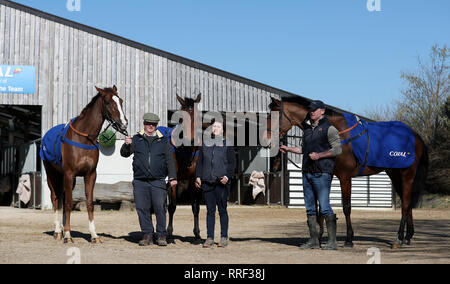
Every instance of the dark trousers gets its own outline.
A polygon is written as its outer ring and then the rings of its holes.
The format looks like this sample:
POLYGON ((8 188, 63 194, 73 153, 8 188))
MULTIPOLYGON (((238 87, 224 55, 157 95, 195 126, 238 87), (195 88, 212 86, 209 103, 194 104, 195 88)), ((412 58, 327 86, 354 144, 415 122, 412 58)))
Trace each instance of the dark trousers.
POLYGON ((158 238, 166 238, 167 234, 166 227, 166 207, 167 193, 165 180, 139 180, 133 180, 134 191, 133 189, 135 203, 141 229, 144 234, 149 234, 153 237, 154 230, 151 213, 151 207, 156 215, 156 230, 158 238))
POLYGON ((207 207, 207 216, 206 220, 207 224, 207 237, 213 239, 214 239, 215 221, 216 205, 219 211, 221 230, 221 237, 228 238, 228 226, 229 220, 227 210, 228 188, 227 186, 220 183, 210 184, 202 183, 202 187, 204 195, 205 202, 207 207))

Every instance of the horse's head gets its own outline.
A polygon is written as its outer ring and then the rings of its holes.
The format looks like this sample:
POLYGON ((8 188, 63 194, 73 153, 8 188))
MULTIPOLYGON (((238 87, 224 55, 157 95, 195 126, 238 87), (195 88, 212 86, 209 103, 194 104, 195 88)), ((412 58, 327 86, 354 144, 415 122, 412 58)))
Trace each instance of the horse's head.
MULTIPOLYGON (((285 136, 288 131, 292 128, 292 120, 288 119, 287 119, 286 115, 283 115, 284 112, 281 107, 281 102, 275 98, 271 98, 272 100, 271 104, 269 104, 269 108, 271 112, 278 112, 281 123, 277 126, 279 129, 279 136, 281 137, 285 136)), ((267 122, 268 128, 268 130, 264 133, 263 137, 265 137, 269 140, 271 139, 272 131, 272 114, 269 114, 267 122)))
POLYGON ((190 131, 184 132, 189 140, 192 140, 195 132, 194 126, 194 122, 197 118, 198 112, 197 114, 196 104, 198 104, 201 100, 201 94, 200 92, 195 100, 190 98, 184 98, 184 99, 177 95, 177 99, 181 105, 181 109, 183 112, 183 128, 188 131, 188 126, 190 131), (190 125, 185 122, 189 122, 190 120, 190 125))
POLYGON ((123 100, 118 96, 117 92, 117 88, 114 84, 113 88, 107 88, 103 89, 95 87, 99 93, 102 97, 102 113, 104 118, 110 122, 114 129, 128 137, 127 127, 128 125, 128 121, 123 111, 123 100))

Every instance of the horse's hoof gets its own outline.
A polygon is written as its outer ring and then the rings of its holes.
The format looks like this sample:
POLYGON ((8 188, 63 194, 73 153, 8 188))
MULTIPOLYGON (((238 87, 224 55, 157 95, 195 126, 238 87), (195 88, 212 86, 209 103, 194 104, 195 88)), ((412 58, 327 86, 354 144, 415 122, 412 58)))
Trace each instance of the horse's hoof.
POLYGON ((402 242, 397 241, 393 243, 391 247, 391 249, 397 249, 401 247, 402 246, 402 242))
POLYGON ((55 240, 62 240, 63 239, 63 235, 60 231, 60 233, 57 233, 55 232, 53 236, 55 240))
POLYGON ((353 248, 354 246, 353 242, 346 241, 344 245, 344 248, 353 248))
POLYGON ((73 238, 64 238, 64 242, 63 240, 64 244, 72 243, 73 245, 74 241, 71 239, 73 238))
POLYGON ((91 241, 92 244, 101 244, 102 242, 100 238, 92 238, 91 241))
POLYGON ((202 244, 202 239, 200 238, 195 238, 193 242, 194 245, 198 245, 202 244))
POLYGON ((167 243, 170 244, 176 244, 175 240, 172 238, 167 238, 167 243))

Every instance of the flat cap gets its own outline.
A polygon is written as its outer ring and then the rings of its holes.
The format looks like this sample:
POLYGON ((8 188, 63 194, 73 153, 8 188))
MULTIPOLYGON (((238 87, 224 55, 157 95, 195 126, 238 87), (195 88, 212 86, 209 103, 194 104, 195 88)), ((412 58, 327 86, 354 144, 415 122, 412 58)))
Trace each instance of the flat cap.
POLYGON ((143 117, 144 122, 154 123, 158 123, 160 120, 160 119, 157 114, 151 113, 145 113, 143 117))
POLYGON ((326 109, 325 105, 322 101, 318 100, 313 100, 315 101, 312 101, 308 107, 310 110, 315 111, 315 110, 320 108, 321 109, 326 109))

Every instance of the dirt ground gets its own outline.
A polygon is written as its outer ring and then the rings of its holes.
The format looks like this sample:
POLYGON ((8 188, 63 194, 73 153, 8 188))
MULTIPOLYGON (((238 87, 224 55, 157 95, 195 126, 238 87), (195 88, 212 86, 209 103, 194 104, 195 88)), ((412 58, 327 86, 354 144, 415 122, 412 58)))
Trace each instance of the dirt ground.
MULTIPOLYGON (((375 255, 379 256, 379 263, 450 263, 450 210, 420 209, 414 210, 415 235, 411 245, 395 250, 390 249, 390 245, 395 238, 400 219, 401 211, 366 211, 352 210, 352 221, 355 234, 354 248, 343 248, 345 237, 345 219, 342 211, 335 210, 338 216, 338 238, 340 249, 336 251, 323 251, 319 250, 303 251, 299 249, 299 245, 307 240, 308 234, 304 209, 288 209, 283 207, 241 206, 229 206, 230 224, 230 242, 228 248, 217 248, 205 249, 198 245, 193 245, 192 230, 193 217, 189 206, 179 206, 175 214, 174 231, 177 242, 166 247, 139 247, 137 243, 141 236, 136 212, 103 211, 94 213, 97 231, 104 243, 95 245, 89 243, 87 212, 72 212, 72 234, 75 244, 65 245, 60 241, 55 241, 52 236, 53 224, 53 212, 0 207, 0 264, 11 263, 51 263, 64 264, 73 259, 73 247, 78 248, 80 262, 84 264, 100 263, 225 264, 334 263, 353 263, 364 264, 375 260, 375 255), (379 250, 379 254, 369 253, 373 250, 379 250)), ((205 207, 201 206, 200 225, 202 237, 206 236, 205 207)), ((219 226, 217 217, 216 228, 216 240, 219 239, 219 226)))

